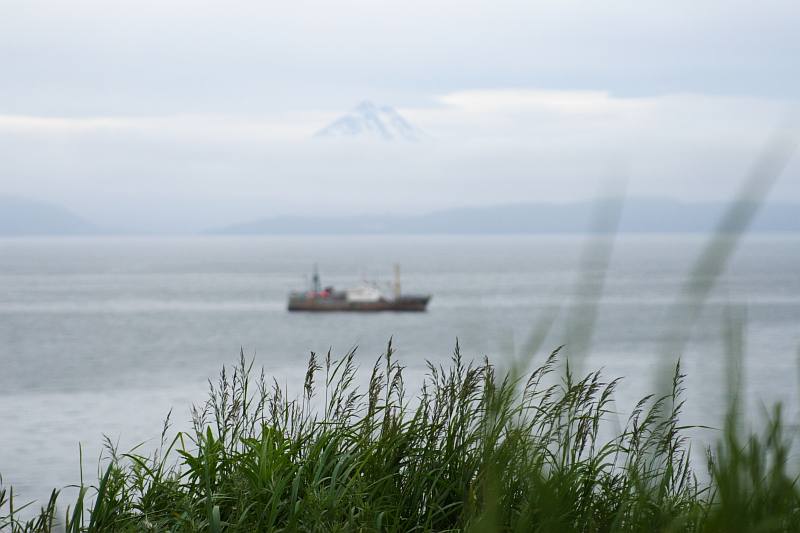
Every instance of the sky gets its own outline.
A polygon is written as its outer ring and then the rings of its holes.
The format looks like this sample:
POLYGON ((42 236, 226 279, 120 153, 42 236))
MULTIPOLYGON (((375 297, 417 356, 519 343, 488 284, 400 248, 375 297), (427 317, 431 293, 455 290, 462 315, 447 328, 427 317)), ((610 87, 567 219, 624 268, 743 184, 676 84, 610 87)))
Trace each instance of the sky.
MULTIPOLYGON (((58 203, 104 226, 146 231, 191 231, 282 214, 414 213, 449 207, 524 202, 566 202, 593 198, 622 181, 629 196, 667 196, 689 201, 727 201, 776 127, 798 132, 800 104, 800 5, 796 1, 722 2, 449 1, 191 1, 0 0, 0 193, 58 203), (313 134, 364 99, 392 106, 426 135, 421 143, 394 143, 359 141, 320 142, 313 134)), ((800 201, 800 164, 796 155, 772 191, 772 200, 800 201)))

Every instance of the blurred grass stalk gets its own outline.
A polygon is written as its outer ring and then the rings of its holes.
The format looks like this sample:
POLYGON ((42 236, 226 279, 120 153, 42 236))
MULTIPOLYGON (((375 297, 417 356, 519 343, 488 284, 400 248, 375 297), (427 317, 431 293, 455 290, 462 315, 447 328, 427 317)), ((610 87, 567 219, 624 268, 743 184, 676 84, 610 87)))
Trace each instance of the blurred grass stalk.
POLYGON ((736 196, 719 222, 716 229, 692 267, 667 318, 665 332, 662 342, 661 366, 654 378, 656 390, 663 391, 668 390, 670 370, 683 354, 707 300, 718 279, 724 271, 739 243, 766 199, 768 193, 788 163, 796 148, 797 141, 784 130, 778 130, 767 144, 743 182, 736 196))

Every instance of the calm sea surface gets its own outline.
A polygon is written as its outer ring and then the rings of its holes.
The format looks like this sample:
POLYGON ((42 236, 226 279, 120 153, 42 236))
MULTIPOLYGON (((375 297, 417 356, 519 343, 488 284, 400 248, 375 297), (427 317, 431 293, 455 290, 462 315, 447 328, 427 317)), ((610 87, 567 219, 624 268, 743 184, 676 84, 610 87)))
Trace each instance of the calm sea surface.
MULTIPOLYGON (((565 324, 575 290, 584 238, 575 236, 412 237, 329 237, 0 239, 0 474, 22 499, 44 498, 51 489, 79 481, 78 449, 83 446, 85 476, 93 479, 104 434, 125 449, 144 441, 146 448, 158 440, 162 420, 171 408, 176 428, 186 427, 191 404, 205 400, 208 379, 216 376, 222 365, 236 362, 240 348, 291 390, 301 378, 309 351, 342 353, 357 345, 359 361, 367 368, 382 351, 391 335, 408 372, 409 387, 423 376, 425 361, 447 362, 457 338, 468 358, 487 355, 499 364, 521 354, 532 332, 547 314, 558 316, 544 345, 548 350, 565 341, 565 324), (348 287, 363 277, 390 281, 393 262, 402 263, 404 290, 434 294, 427 314, 288 314, 285 309, 286 292, 306 286, 309 270, 317 262, 325 284, 348 287)), ((800 335, 800 236, 747 236, 715 287, 682 359, 688 378, 685 423, 718 425, 725 403, 722 312, 728 305, 747 315, 745 381, 752 418, 763 417, 764 406, 782 400, 790 417, 796 418, 800 335)), ((622 412, 651 389, 661 356, 659 341, 667 330, 669 311, 706 236, 618 236, 601 299, 588 367, 603 367, 608 377, 625 376, 616 400, 622 412)))

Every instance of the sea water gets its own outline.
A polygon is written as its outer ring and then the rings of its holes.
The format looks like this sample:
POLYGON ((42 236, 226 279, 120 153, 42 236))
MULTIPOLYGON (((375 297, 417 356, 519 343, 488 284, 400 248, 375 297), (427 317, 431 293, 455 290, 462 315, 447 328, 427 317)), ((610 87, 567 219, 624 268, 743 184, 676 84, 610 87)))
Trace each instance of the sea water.
POLYGON ((641 396, 651 392, 663 368, 671 368, 678 354, 688 378, 683 423, 718 426, 726 407, 726 355, 722 323, 726 313, 745 318, 743 381, 751 419, 763 418, 769 405, 782 401, 790 418, 796 419, 800 333, 800 235, 751 235, 744 238, 711 292, 686 344, 664 364, 664 342, 689 271, 710 237, 701 235, 624 235, 615 237, 609 267, 585 261, 586 236, 452 236, 45 238, 0 240, 0 473, 4 485, 14 485, 17 501, 46 498, 50 489, 80 482, 82 449, 84 479, 94 481, 105 435, 123 451, 139 444, 142 452, 157 446, 163 419, 171 409, 174 429, 188 428, 191 405, 205 400, 209 379, 214 379, 222 365, 236 364, 240 350, 290 391, 298 389, 310 351, 340 356, 357 346, 357 362, 369 368, 392 338, 410 390, 424 377, 426 361, 447 364, 457 339, 466 358, 488 357, 498 365, 532 359, 534 364, 566 340, 576 302, 596 311, 586 369, 602 368, 608 378, 623 377, 615 402, 623 414, 641 396), (434 295, 427 313, 333 314, 288 313, 285 308, 287 292, 307 287, 313 264, 319 267, 323 284, 346 288, 366 279, 380 281, 389 292, 393 263, 401 263, 403 291, 434 295), (551 324, 537 353, 528 353, 530 337, 551 324), (578 289, 582 280, 603 288, 598 299, 578 289))

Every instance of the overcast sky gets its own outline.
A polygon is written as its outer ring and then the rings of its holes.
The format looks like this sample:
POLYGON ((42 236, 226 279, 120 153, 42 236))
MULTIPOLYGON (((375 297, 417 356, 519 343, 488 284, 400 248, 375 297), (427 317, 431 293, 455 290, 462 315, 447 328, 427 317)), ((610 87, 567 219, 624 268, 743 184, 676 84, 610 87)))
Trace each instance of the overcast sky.
MULTIPOLYGON (((532 201, 567 201, 593 197, 615 178, 626 177, 628 194, 669 196, 689 200, 727 200, 768 137, 780 123, 796 127, 800 101, 800 4, 795 1, 725 2, 448 1, 160 1, 0 0, 0 192, 60 203, 101 224, 142 229, 191 230, 277 214, 302 213, 418 212, 441 207, 532 201), (427 135, 421 143, 319 142, 312 134, 364 99, 392 106, 427 135)), ((797 155, 771 195, 773 199, 800 201, 800 166, 797 155)))

